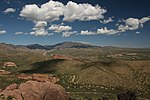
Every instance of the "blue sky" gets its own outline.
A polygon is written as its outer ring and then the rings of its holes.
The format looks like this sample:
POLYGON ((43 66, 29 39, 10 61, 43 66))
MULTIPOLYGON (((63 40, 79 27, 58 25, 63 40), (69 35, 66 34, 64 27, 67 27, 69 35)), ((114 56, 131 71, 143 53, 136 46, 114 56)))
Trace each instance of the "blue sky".
POLYGON ((50 45, 58 43, 67 41, 80 42, 98 45, 103 46, 115 46, 124 47, 149 48, 150 46, 150 5, 149 7, 150 1, 148 0, 69 0, 55 0, 51 1, 47 0, 3 0, 0 4, 0 42, 15 44, 19 45, 22 44, 35 44, 50 45))

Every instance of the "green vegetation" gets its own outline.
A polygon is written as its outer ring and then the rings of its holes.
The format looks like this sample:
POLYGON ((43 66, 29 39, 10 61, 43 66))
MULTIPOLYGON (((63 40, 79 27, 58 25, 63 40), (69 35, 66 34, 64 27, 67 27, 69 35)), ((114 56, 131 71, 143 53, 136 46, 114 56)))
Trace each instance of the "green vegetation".
POLYGON ((149 84, 149 72, 145 73, 141 72, 145 69, 148 69, 149 64, 150 61, 119 61, 115 59, 105 59, 100 61, 92 62, 84 62, 77 60, 66 60, 56 59, 54 60, 50 60, 33 64, 32 70, 27 70, 22 72, 27 73, 47 73, 47 74, 51 73, 59 78, 60 80, 59 84, 61 84, 67 91, 70 94, 72 98, 82 98, 82 99, 89 96, 89 94, 91 98, 96 98, 93 100, 98 100, 96 99, 101 98, 106 97, 110 99, 115 99, 117 95, 118 94, 127 90, 129 90, 136 91, 139 97, 145 97, 149 98, 148 93, 149 89, 148 88, 145 84, 149 84), (142 80, 146 78, 147 76, 147 80, 142 80), (140 66, 142 66, 143 70, 142 70, 140 66), (139 68, 141 69, 139 71, 138 67, 139 68))
MULTIPOLYGON (((149 92, 150 94, 150 71, 149 73, 150 67, 150 49, 129 49, 117 48, 105 47, 103 48, 93 48, 95 49, 88 48, 76 49, 78 48, 56 49, 47 51, 37 50, 23 50, 17 49, 6 50, 1 48, 0 53, 0 70, 5 70, 13 72, 9 75, 0 75, 0 88, 4 88, 9 85, 13 83, 19 84, 27 80, 22 80, 17 78, 17 75, 21 73, 30 73, 28 74, 37 73, 41 73, 52 74, 61 80, 57 83, 64 87, 70 95, 72 99, 79 100, 91 100, 89 99, 96 100, 101 99, 106 96, 109 99, 116 99, 117 94, 121 93, 128 90, 135 91, 137 94, 139 100, 146 99, 150 99, 149 92), (51 54, 58 54, 69 55, 72 59, 51 59, 51 54), (13 67, 9 67, 3 68, 3 63, 8 61, 13 62, 17 64, 17 68, 13 67)), ((12 98, 7 98, 10 100, 12 98)))
POLYGON ((13 100, 13 97, 10 96, 6 97, 2 94, 0 96, 0 100, 13 100))
POLYGON ((10 95, 9 97, 8 95, 7 100, 12 100, 13 99, 10 95))
POLYGON ((9 85, 13 83, 15 83, 19 84, 25 82, 27 80, 18 79, 16 75, 1 75, 0 78, 0 83, 1 81, 0 88, 5 88, 9 85))

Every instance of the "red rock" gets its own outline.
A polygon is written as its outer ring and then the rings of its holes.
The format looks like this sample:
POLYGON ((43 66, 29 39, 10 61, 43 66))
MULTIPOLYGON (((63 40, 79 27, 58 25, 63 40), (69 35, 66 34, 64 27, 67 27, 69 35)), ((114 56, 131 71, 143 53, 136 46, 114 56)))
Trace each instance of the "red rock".
POLYGON ((5 91, 10 91, 16 89, 17 89, 17 84, 15 83, 12 84, 6 87, 5 91))
POLYGON ((15 84, 8 86, 5 90, 0 93, 0 94, 4 94, 6 96, 11 96, 17 99, 18 100, 69 100, 69 98, 65 90, 62 86, 52 83, 48 82, 43 82, 31 81, 27 81, 27 82, 20 84, 20 85, 17 89, 11 88, 10 87, 16 86, 15 84))
POLYGON ((31 74, 33 75, 25 74, 21 74, 17 76, 19 77, 17 78, 23 79, 36 81, 41 82, 50 82, 55 83, 59 81, 59 79, 58 78, 51 75, 51 76, 47 74, 31 74))
POLYGON ((7 67, 17 67, 17 65, 13 62, 4 62, 4 65, 2 66, 7 67))
POLYGON ((25 74, 21 74, 16 77, 20 79, 31 80, 32 78, 32 76, 30 75, 25 74))

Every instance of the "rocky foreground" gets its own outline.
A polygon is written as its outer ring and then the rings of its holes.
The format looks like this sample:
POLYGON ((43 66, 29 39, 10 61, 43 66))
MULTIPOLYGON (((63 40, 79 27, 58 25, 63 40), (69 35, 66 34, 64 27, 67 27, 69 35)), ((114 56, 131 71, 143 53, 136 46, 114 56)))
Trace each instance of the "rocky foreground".
MULTIPOLYGON (((72 100, 68 95, 64 88, 56 83, 59 81, 59 78, 52 76, 54 75, 44 74, 23 74, 23 73, 17 76, 18 79, 28 80, 24 83, 18 84, 14 83, 8 86, 4 89, 1 89, 0 92, 0 100, 72 100)), ((127 92, 118 94, 119 95, 115 98, 118 100, 136 100, 136 94, 134 92, 128 91, 127 92)), ((11 72, 6 71, 2 69, 0 75, 10 75, 11 72)), ((103 100, 108 100, 108 98, 106 97, 104 97, 103 100)))
MULTIPOLYGON (((3 90, 0 90, 0 99, 7 100, 11 98, 11 99, 16 100, 69 100, 69 96, 68 95, 63 87, 57 84, 53 83, 53 80, 51 81, 48 80, 49 81, 43 81, 43 77, 45 77, 44 75, 32 75, 32 77, 34 76, 34 78, 30 78, 31 76, 28 75, 29 79, 27 82, 23 83, 22 83, 19 85, 15 83, 12 84, 7 87, 3 90)), ((21 76, 18 77, 24 76, 25 79, 25 75, 21 75, 21 76)), ((46 80, 48 79, 44 79, 46 80)))

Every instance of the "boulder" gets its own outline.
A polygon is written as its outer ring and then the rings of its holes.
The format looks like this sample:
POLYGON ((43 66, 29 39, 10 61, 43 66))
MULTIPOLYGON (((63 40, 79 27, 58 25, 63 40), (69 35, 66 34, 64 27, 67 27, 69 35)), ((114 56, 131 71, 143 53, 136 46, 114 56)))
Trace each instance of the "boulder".
POLYGON ((0 93, 1 96, 2 94, 7 97, 10 96, 18 100, 69 100, 69 97, 66 92, 64 88, 61 86, 60 85, 49 82, 42 82, 32 81, 27 81, 27 82, 20 84, 20 86, 15 85, 17 84, 13 84, 9 86, 4 90, 0 93))

